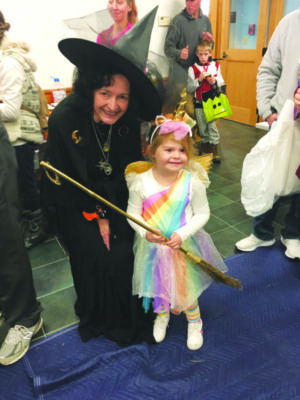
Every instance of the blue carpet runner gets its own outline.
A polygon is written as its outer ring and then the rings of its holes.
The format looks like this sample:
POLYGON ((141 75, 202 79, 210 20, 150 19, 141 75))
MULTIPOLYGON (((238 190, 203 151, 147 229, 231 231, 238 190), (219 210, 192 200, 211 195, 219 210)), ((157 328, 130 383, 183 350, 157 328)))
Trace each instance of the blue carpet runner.
POLYGON ((184 315, 172 317, 165 341, 157 345, 140 344, 129 348, 121 348, 102 337, 86 343, 81 342, 75 327, 69 328, 33 344, 25 357, 14 365, 0 368, 0 400, 34 399, 45 400, 109 400, 276 400, 300 400, 300 262, 290 261, 285 257, 282 245, 278 242, 271 248, 262 248, 252 253, 235 255, 226 260, 231 276, 239 278, 243 285, 243 290, 239 291, 223 285, 212 284, 200 298, 200 306, 204 327, 204 345, 199 351, 189 351, 186 346, 186 335, 187 325, 184 315))

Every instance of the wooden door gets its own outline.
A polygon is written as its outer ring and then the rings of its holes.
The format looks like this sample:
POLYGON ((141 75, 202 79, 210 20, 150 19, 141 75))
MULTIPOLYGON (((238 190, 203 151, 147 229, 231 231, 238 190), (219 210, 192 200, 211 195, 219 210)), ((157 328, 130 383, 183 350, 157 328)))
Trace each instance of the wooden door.
MULTIPOLYGON (((232 29, 234 21, 237 17, 232 11, 232 6, 233 0, 211 0, 210 11, 210 17, 212 22, 215 44, 214 56, 219 58, 224 57, 221 63, 221 71, 227 86, 227 93, 232 110, 232 116, 227 119, 251 125, 255 125, 257 120, 256 105, 256 78, 258 67, 262 59, 262 50, 266 45, 266 40, 268 27, 269 5, 269 0, 258 0, 257 17, 257 23, 247 25, 243 35, 243 41, 246 42, 253 32, 249 31, 251 27, 255 30, 256 42, 252 48, 238 48, 238 46, 230 47, 230 37, 232 40, 232 29)), ((245 6, 255 7, 252 1, 245 1, 245 6)))
POLYGON ((269 41, 273 33, 279 22, 283 17, 289 13, 298 9, 300 4, 298 0, 271 0, 270 13, 269 19, 268 40, 269 41))

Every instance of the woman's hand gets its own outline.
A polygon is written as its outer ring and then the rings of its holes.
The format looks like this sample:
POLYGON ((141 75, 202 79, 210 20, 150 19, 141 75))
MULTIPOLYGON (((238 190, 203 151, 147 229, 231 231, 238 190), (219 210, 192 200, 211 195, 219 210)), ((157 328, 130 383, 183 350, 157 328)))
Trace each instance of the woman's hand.
POLYGON ((169 241, 166 242, 166 246, 167 245, 172 248, 172 249, 177 250, 181 247, 182 241, 181 237, 175 232, 171 235, 171 236, 169 241))
POLYGON ((154 228, 155 231, 157 231, 157 234, 151 233, 153 232, 146 231, 146 233, 145 238, 150 242, 160 244, 165 242, 167 240, 162 236, 160 234, 160 230, 154 228))
POLYGON ((110 233, 109 220, 107 219, 102 219, 98 218, 97 220, 101 236, 102 236, 104 243, 106 246, 108 250, 110 250, 110 246, 109 239, 110 233))

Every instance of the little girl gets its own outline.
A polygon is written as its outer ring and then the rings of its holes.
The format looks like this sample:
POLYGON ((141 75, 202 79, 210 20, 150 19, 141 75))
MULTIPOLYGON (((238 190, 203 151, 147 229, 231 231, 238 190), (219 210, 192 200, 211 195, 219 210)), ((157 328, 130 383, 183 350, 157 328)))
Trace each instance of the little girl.
POLYGON ((192 160, 193 152, 193 143, 189 126, 183 122, 164 119, 163 123, 154 130, 151 140, 150 156, 155 163, 133 163, 127 168, 126 178, 129 189, 129 199, 127 212, 139 220, 157 230, 157 235, 146 230, 129 220, 130 224, 136 232, 134 248, 135 257, 133 281, 133 294, 143 297, 143 305, 147 313, 152 298, 154 311, 157 315, 154 324, 153 334, 156 341, 161 342, 165 337, 171 311, 176 314, 185 312, 188 322, 188 334, 187 345, 190 350, 198 350, 203 344, 202 325, 198 303, 198 296, 211 284, 211 278, 202 272, 200 268, 187 258, 179 249, 181 245, 193 254, 202 258, 224 272, 228 270, 208 234, 202 228, 209 220, 209 208, 206 196, 206 188, 209 183, 208 176, 202 166, 197 162, 192 160))

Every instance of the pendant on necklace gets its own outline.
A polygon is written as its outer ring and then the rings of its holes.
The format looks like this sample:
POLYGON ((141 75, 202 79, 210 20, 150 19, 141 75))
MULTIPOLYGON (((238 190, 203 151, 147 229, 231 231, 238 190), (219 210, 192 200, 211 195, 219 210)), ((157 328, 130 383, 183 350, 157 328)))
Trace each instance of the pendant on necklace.
POLYGON ((109 146, 108 142, 105 142, 103 148, 104 152, 107 152, 105 153, 109 152, 109 146))
POLYGON ((103 170, 106 175, 110 175, 112 171, 112 165, 105 161, 99 161, 97 165, 95 165, 101 169, 99 170, 103 170))

